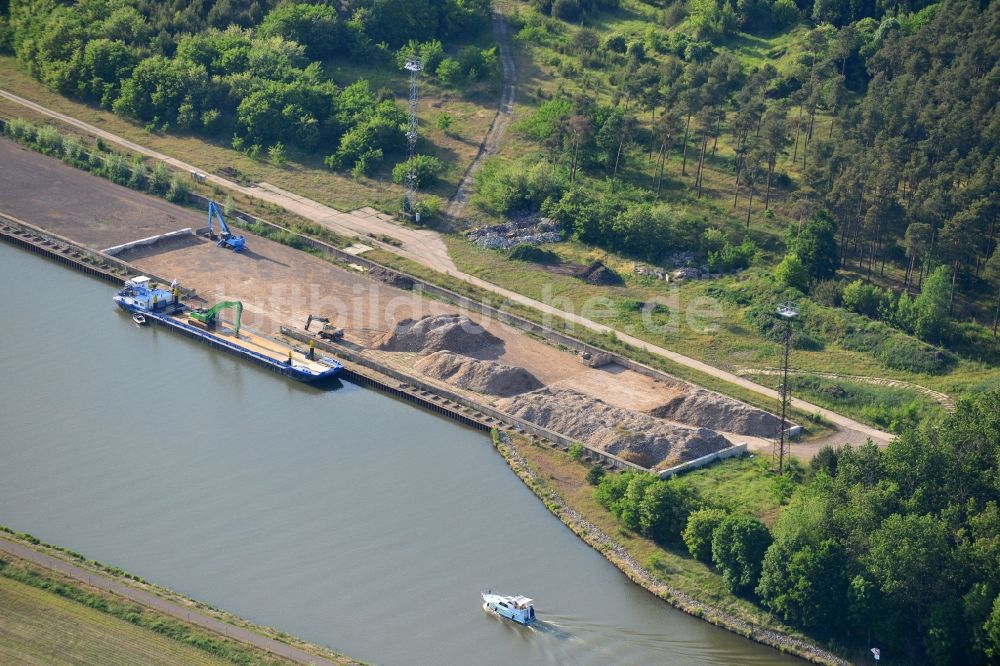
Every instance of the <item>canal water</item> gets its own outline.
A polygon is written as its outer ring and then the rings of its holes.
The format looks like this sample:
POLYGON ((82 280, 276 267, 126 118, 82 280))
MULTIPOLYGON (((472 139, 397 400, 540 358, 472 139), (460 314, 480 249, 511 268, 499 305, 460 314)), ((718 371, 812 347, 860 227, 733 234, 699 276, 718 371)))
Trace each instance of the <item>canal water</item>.
POLYGON ((796 661, 675 611, 635 586, 555 519, 506 466, 485 435, 348 382, 324 391, 300 385, 165 331, 139 328, 112 307, 112 287, 15 248, 0 245, 0 523, 124 569, 192 597, 369 662, 392 664, 538 663, 779 664, 796 661), (528 630, 484 614, 478 592, 489 589, 534 596, 542 626, 528 630))

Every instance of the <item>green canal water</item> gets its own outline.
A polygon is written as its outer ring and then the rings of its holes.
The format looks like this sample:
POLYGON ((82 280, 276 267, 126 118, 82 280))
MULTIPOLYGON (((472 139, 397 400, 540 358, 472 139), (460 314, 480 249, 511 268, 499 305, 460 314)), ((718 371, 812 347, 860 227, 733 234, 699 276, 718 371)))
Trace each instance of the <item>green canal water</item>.
POLYGON ((0 523, 124 569, 202 601, 370 662, 390 664, 778 664, 799 662, 675 611, 635 586, 554 518, 507 467, 483 434, 348 382, 324 391, 300 385, 165 331, 139 328, 113 308, 111 286, 0 243, 0 513, 0 523), (533 596, 542 625, 533 631, 484 614, 479 592, 488 588, 533 596))

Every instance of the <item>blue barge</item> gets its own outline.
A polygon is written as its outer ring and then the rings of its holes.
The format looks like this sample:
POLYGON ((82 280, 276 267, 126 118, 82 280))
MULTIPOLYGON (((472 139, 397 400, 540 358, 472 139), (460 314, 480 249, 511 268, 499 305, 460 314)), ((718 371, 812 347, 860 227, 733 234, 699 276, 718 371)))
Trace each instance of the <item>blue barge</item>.
POLYGON ((312 358, 299 354, 297 360, 291 348, 281 346, 274 341, 245 331, 231 333, 227 331, 220 333, 202 329, 186 320, 184 307, 179 300, 179 292, 154 288, 149 277, 139 276, 128 280, 123 287, 114 297, 115 303, 125 311, 142 314, 147 321, 166 327, 190 338, 205 342, 211 347, 237 355, 255 364, 297 381, 310 383, 337 376, 343 370, 343 366, 338 360, 328 356, 312 358))

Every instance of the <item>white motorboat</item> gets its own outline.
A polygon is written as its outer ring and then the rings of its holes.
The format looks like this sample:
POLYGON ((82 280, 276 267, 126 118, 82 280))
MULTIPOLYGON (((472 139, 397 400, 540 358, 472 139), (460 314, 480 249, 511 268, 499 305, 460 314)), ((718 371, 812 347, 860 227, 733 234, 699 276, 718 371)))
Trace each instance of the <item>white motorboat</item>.
POLYGON ((534 623, 536 618, 532 599, 520 595, 511 596, 496 594, 489 591, 482 594, 484 610, 514 621, 520 624, 527 625, 534 623))
POLYGON ((132 316, 132 319, 137 326, 143 326, 147 324, 147 321, 145 317, 142 313, 135 312, 132 316))

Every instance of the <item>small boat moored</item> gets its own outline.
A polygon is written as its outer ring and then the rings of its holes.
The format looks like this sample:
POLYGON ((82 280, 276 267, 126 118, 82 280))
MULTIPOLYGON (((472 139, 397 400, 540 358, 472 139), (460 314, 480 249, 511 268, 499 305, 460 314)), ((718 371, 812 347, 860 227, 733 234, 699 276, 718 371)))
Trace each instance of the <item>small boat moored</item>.
POLYGON ((147 324, 147 320, 143 314, 137 312, 132 314, 132 319, 136 325, 140 326, 144 326, 147 324))
POLYGON ((520 595, 511 596, 496 594, 489 591, 482 594, 484 611, 485 610, 527 626, 536 621, 535 611, 531 599, 520 595))

